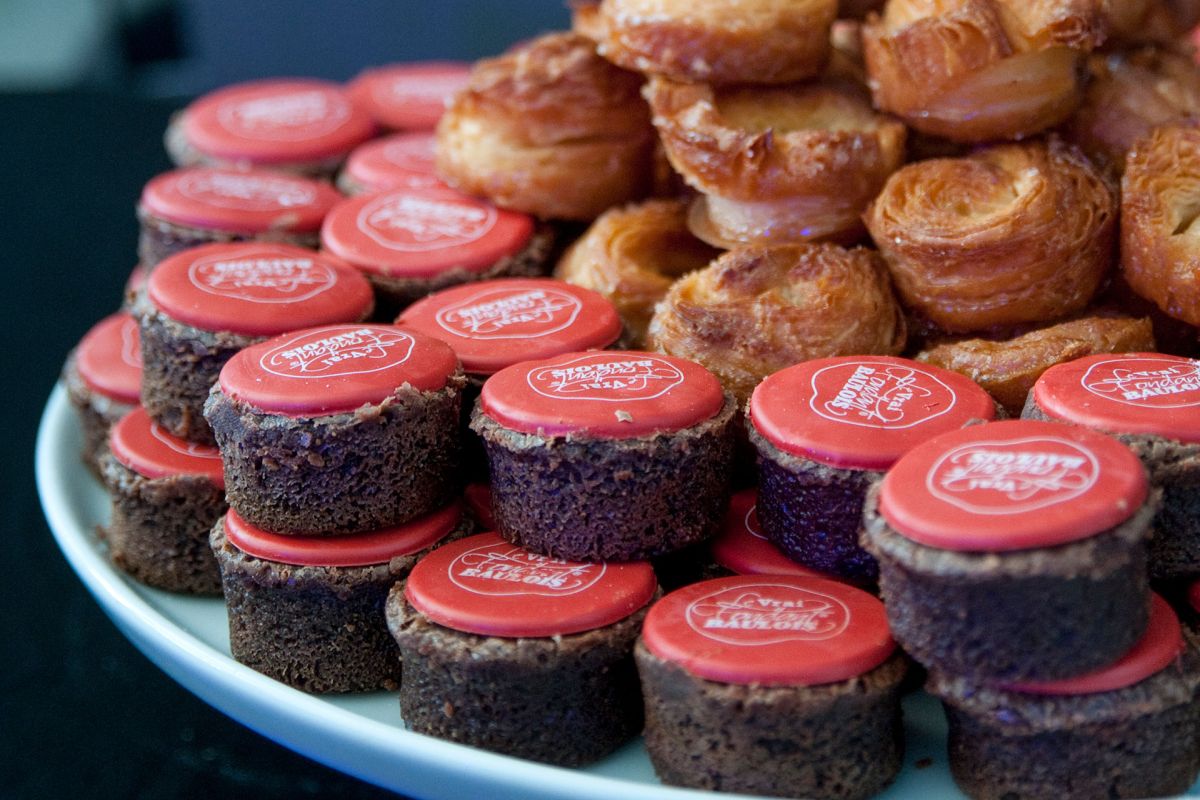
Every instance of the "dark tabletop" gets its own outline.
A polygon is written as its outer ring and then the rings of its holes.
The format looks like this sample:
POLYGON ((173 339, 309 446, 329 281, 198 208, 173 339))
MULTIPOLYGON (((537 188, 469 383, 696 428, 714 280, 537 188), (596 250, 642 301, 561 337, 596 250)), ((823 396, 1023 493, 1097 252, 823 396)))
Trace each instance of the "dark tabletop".
POLYGON ((160 140, 168 115, 179 104, 100 94, 72 94, 0 96, 0 246, 8 285, 0 297, 5 375, 0 384, 8 411, 3 416, 5 428, 3 553, 7 571, 0 584, 0 797, 7 798, 246 798, 395 798, 392 794, 331 771, 259 736, 202 703, 172 681, 123 638, 80 583, 56 547, 38 504, 32 471, 36 424, 67 352, 95 322, 118 308, 122 286, 136 260, 135 202, 145 181, 169 167, 160 140))

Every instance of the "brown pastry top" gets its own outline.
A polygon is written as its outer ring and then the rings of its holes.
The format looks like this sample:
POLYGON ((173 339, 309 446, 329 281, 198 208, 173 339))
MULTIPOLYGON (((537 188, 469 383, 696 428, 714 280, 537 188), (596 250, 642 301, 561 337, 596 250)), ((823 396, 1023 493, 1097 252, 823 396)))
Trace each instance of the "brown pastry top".
POLYGON ((1101 4, 1109 34, 1108 44, 1117 47, 1148 43, 1169 43, 1183 37, 1200 22, 1200 0, 1102 0, 1101 4))

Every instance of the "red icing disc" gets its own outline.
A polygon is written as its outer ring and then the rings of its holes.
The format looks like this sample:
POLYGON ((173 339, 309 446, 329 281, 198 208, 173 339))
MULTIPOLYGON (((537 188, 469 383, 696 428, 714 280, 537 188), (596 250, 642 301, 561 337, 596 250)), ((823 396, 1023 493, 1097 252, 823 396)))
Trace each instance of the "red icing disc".
POLYGON ((420 561, 409 576, 404 594, 411 605, 435 623, 463 632, 504 637, 546 637, 582 632, 614 624, 644 607, 651 599, 658 585, 649 562, 605 563, 568 562, 531 553, 505 541, 491 532, 445 544, 420 561))
POLYGON ((714 417, 724 405, 724 395, 719 381, 702 366, 688 360, 662 354, 633 351, 596 351, 585 353, 571 353, 537 361, 522 362, 499 371, 485 382, 481 394, 481 408, 488 416, 509 429, 540 435, 579 433, 617 439, 677 431, 714 417))
POLYGON ((315 161, 342 156, 374 134, 375 126, 368 113, 351 102, 338 85, 325 81, 306 79, 252 81, 230 86, 202 96, 187 107, 182 119, 183 132, 187 142, 204 156, 221 160, 266 164, 315 161))
POLYGON ((149 297, 158 308, 173 319, 207 331, 224 331, 251 336, 267 336, 316 325, 361 320, 373 305, 373 292, 368 281, 355 269, 333 257, 302 248, 274 243, 247 242, 213 244, 187 249, 164 260, 153 270, 148 281, 149 297))
POLYGON ((147 478, 156 479, 187 475, 193 475, 210 479, 219 489, 224 487, 223 464, 217 448, 184 440, 169 433, 152 420, 144 408, 138 406, 116 423, 111 430, 109 442, 111 452, 117 460, 130 469, 147 478))
POLYGON ((481 483, 473 483, 466 486, 464 490, 464 497, 465 501, 482 528, 487 531, 495 530, 495 522, 492 507, 492 496, 489 484, 481 483))
POLYGON ((1035 401, 1048 416, 1112 433, 1147 434, 1190 443, 1200 443, 1200 361, 1162 354, 1148 353, 1092 355, 1054 366, 1042 374, 1033 389, 1035 401))
POLYGON ((792 560, 776 547, 762 532, 756 513, 757 489, 747 489, 735 494, 731 499, 721 533, 711 542, 711 552, 717 564, 740 575, 792 575, 830 578, 792 560))
POLYGON ((814 685, 843 681, 861 675, 882 664, 896 650, 882 602, 865 591, 830 580, 784 575, 724 577, 688 585, 667 595, 650 609, 643 631, 644 644, 655 655, 705 679, 731 684, 814 685))
POLYGON ((458 365, 452 350, 442 342, 388 325, 365 324, 326 326, 287 333, 238 351, 223 367, 218 381, 222 391, 229 397, 268 413, 300 417, 349 412, 367 404, 378 404, 406 383, 423 392, 441 389, 458 365))
POLYGON ((762 381, 753 392, 748 409, 754 426, 766 439, 784 452, 840 468, 884 470, 910 448, 940 432, 960 428, 970 420, 990 420, 995 418, 995 403, 984 390, 966 377, 947 370, 901 358, 886 356, 848 356, 807 361, 781 370, 762 381))
POLYGON ((176 170, 159 175, 147 183, 142 192, 141 205, 149 214, 172 223, 199 228, 241 232, 253 234, 271 231, 316 232, 326 213, 343 196, 327 183, 300 177, 258 170, 241 170, 197 167, 176 170))
POLYGON ((432 130, 442 115, 448 100, 461 88, 466 85, 472 66, 464 62, 418 62, 384 66, 364 71, 347 85, 347 91, 353 101, 365 109, 383 127, 394 129, 432 130))
POLYGON ((508 278, 456 286, 431 295, 406 308, 395 323, 444 340, 454 349, 467 372, 489 375, 516 362, 548 357, 567 352, 603 348, 615 342, 622 330, 622 323, 613 304, 597 292, 555 280, 508 278))
POLYGON ((225 517, 225 530, 228 540, 243 552, 260 559, 302 566, 345 567, 365 566, 386 563, 392 558, 416 553, 429 547, 442 539, 458 525, 462 514, 459 504, 453 503, 443 509, 401 526, 356 534, 332 536, 310 536, 282 535, 266 531, 249 523, 231 509, 225 517))
POLYGON ((1005 684, 1003 688, 1018 692, 1042 695, 1078 695, 1112 691, 1133 685, 1157 673, 1173 662, 1185 648, 1178 617, 1165 600, 1152 592, 1149 620, 1146 633, 1131 650, 1111 665, 1080 676, 1054 681, 1005 684))
POLYGON ((504 258, 519 252, 526 246, 534 231, 534 220, 527 215, 499 209, 486 202, 445 187, 415 187, 349 198, 336 205, 325 218, 321 233, 322 246, 365 271, 389 277, 433 277, 453 269, 478 272, 488 269, 504 258))
POLYGON ((377 192, 410 187, 436 187, 449 188, 437 176, 434 158, 435 135, 424 131, 397 134, 363 144, 352 152, 344 167, 344 173, 367 191, 377 192))
POLYGON ((1147 474, 1136 456, 1117 440, 1081 427, 1027 420, 1008 420, 944 433, 910 451, 885 475, 879 497, 879 510, 896 531, 913 541, 936 548, 965 551, 1000 551, 1053 546, 1086 538, 1124 522, 1145 502, 1148 490, 1147 474))
POLYGON ((92 391, 121 403, 135 404, 140 401, 142 362, 138 324, 129 313, 121 312, 106 317, 90 329, 81 340, 76 352, 76 367, 83 381, 92 391))

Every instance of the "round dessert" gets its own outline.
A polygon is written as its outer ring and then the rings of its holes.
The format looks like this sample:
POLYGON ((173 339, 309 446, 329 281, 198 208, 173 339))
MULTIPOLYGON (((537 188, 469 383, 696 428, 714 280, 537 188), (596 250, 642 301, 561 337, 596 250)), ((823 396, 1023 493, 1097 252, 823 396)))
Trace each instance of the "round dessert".
POLYGON ((145 268, 152 268, 166 258, 185 249, 202 244, 251 240, 280 242, 314 249, 319 241, 318 232, 325 214, 342 196, 327 183, 307 178, 266 171, 195 167, 176 170, 159 175, 145 185, 137 209, 140 226, 139 256, 145 268))
POLYGON ((954 780, 970 797, 985 800, 1018 797, 1031 800, 1059 800, 1064 797, 1123 798, 1180 796, 1194 783, 1200 770, 1200 726, 1197 722, 1194 695, 1200 683, 1200 656, 1185 646, 1178 619, 1167 603, 1155 594, 1152 599, 1146 634, 1116 661, 1079 677, 1058 681, 990 686, 952 675, 932 672, 926 688, 942 700, 949 722, 949 761, 954 780))
POLYGON ((642 730, 642 711, 632 649, 657 585, 648 563, 590 564, 556 560, 524 551, 491 534, 480 534, 441 547, 416 565, 406 581, 398 582, 387 598, 386 621, 400 649, 404 667, 400 692, 401 715, 413 731, 514 756, 566 766, 580 766, 608 754, 642 730))
POLYGON ((210 390, 225 362, 240 349, 273 335, 316 325, 363 320, 374 306, 370 286, 360 273, 337 259, 290 245, 252 242, 248 243, 203 245, 172 256, 155 268, 133 308, 139 324, 144 365, 140 399, 153 419, 175 435, 198 443, 213 444, 212 434, 202 414, 210 390))
POLYGON ((837 800, 856 800, 876 794, 895 778, 903 760, 900 689, 908 665, 889 632, 884 608, 878 599, 861 590, 832 581, 806 577, 775 575, 717 578, 675 590, 651 607, 635 651, 645 702, 645 745, 657 775, 668 784, 728 792, 837 800))
POLYGON ((470 426, 482 437, 488 456, 497 533, 510 541, 535 552, 576 561, 636 560, 668 553, 716 535, 728 501, 736 405, 714 376, 699 365, 681 358, 633 351, 597 351, 523 362, 499 371, 485 383, 470 426))
POLYGON ((79 418, 83 440, 81 455, 83 461, 93 473, 99 476, 98 456, 106 449, 110 428, 139 403, 142 367, 140 340, 137 322, 127 312, 119 312, 103 319, 91 328, 67 357, 62 372, 62 379, 67 391, 67 395, 79 418))
POLYGON ((474 519, 477 528, 482 531, 494 531, 495 523, 492 511, 491 488, 487 483, 478 482, 471 483, 464 487, 463 498, 467 513, 474 519))
POLYGON ((1087 356, 1048 369, 1034 385, 1023 417, 1077 424, 1115 436, 1140 457, 1152 484, 1162 490, 1162 506, 1151 524, 1148 557, 1152 579, 1200 578, 1200 432, 1200 361, 1157 353, 1128 353, 1087 356))
POLYGON ((346 91, 352 101, 366 111, 381 129, 431 131, 436 127, 448 103, 455 93, 465 86, 470 75, 471 65, 465 62, 449 61, 425 61, 386 65, 365 70, 347 84, 346 91))
POLYGON ((337 186, 346 196, 416 187, 445 186, 437 176, 434 161, 434 135, 429 132, 419 131, 396 134, 364 143, 351 153, 337 178, 337 186))
POLYGON ((398 526, 441 508, 458 497, 459 411, 464 378, 452 350, 442 342, 390 325, 328 325, 285 334, 241 350, 223 367, 204 408, 224 460, 229 503, 248 523, 275 533, 315 535, 344 534, 398 526))
POLYGON ((895 637, 913 658, 932 669, 978 681, 1000 682, 1054 680, 1083 674, 1115 661, 1145 633, 1148 605, 1145 539, 1160 500, 1138 458, 1116 439, 1081 427, 1029 420, 1012 420, 973 426, 939 435, 908 451, 867 494, 862 544, 879 561, 881 590, 895 637))
POLYGON ((172 119, 165 134, 166 150, 177 166, 269 167, 273 169, 330 177, 352 149, 375 134, 375 125, 367 111, 353 104, 337 84, 314 79, 269 79, 236 84, 213 91, 195 100, 172 119))
POLYGON ((103 533, 112 563, 141 583, 170 591, 198 595, 220 595, 221 587, 217 564, 208 546, 208 531, 226 509, 222 463, 217 449, 181 440, 157 425, 142 408, 135 408, 112 427, 108 451, 101 456, 100 469, 112 501, 110 523, 103 533))
POLYGON ((760 522, 758 512, 758 489, 746 489, 732 495, 722 531, 709 545, 713 563, 726 575, 789 575, 830 579, 835 577, 810 568, 788 556, 767 537, 760 522))
POLYGON ((398 689, 401 676, 400 655, 386 625, 383 605, 394 582, 407 576, 418 560, 445 541, 460 537, 470 529, 457 502, 397 527, 337 537, 284 536, 253 526, 232 510, 212 526, 210 544, 219 567, 229 621, 230 652, 237 661, 286 684, 308 692, 357 692, 398 689))
POLYGON ((342 201, 329 213, 320 232, 323 249, 349 262, 368 277, 376 293, 377 318, 388 320, 416 300, 435 291, 458 284, 507 276, 534 276, 546 272, 554 237, 552 229, 521 213, 507 211, 445 187, 409 187, 359 196, 342 201))
POLYGON ((748 434, 758 454, 759 481, 758 516, 768 539, 792 559, 821 572, 861 583, 872 584, 879 574, 875 561, 859 544, 864 499, 869 486, 906 452, 936 434, 996 418, 996 404, 982 388, 959 374, 892 356, 848 356, 802 362, 769 376, 755 390, 748 405, 748 434))

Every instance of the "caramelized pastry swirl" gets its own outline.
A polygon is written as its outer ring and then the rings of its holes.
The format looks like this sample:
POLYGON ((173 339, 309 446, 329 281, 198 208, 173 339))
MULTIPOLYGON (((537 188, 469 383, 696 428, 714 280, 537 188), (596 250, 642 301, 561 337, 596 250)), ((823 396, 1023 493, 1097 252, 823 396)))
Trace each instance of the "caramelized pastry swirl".
POLYGON ((762 378, 796 362, 826 356, 856 354, 898 354, 905 344, 905 324, 878 253, 864 248, 847 249, 831 243, 767 247, 748 246, 726 252, 707 267, 678 280, 658 307, 649 327, 649 344, 657 350, 697 361, 710 369, 743 404, 762 378))
POLYGON ((961 158, 933 159, 908 165, 894 174, 865 214, 866 225, 887 262, 903 302, 946 332, 971 332, 1059 319, 1084 309, 1112 266, 1117 207, 1112 188, 1076 149, 1054 140, 993 146, 961 158))

